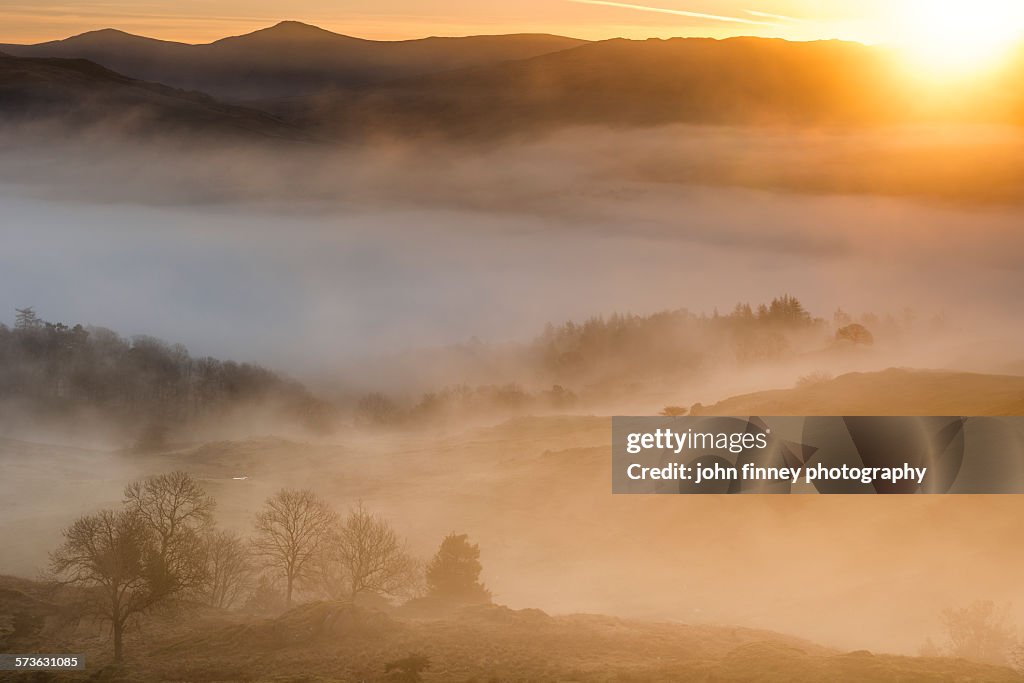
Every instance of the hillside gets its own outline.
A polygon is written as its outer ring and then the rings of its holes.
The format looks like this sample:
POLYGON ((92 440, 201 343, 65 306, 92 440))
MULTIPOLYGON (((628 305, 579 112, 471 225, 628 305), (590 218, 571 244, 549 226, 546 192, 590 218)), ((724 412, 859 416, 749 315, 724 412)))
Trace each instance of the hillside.
POLYGON ((131 77, 204 92, 231 101, 264 100, 366 86, 398 78, 517 60, 575 47, 585 41, 549 35, 474 36, 454 38, 438 37, 401 41, 372 41, 341 35, 299 22, 287 21, 259 31, 199 45, 160 41, 108 29, 36 45, 0 45, 0 51, 23 57, 84 58, 131 77))
MULTIPOLYGON (((725 124, 858 124, 908 122, 957 116, 961 113, 934 107, 911 86, 893 56, 883 49, 836 41, 800 42, 752 38, 713 39, 677 38, 666 40, 608 40, 525 60, 388 83, 357 98, 306 104, 328 125, 355 131, 382 128, 449 133, 491 135, 497 132, 524 132, 569 125, 651 126, 672 123, 725 124)), ((1017 117, 1024 110, 1000 103, 989 107, 983 118, 1017 117)), ((972 92, 960 104, 970 109, 974 99, 991 96, 972 92)), ((1009 96, 997 88, 999 98, 1009 96)), ((301 104, 293 103, 297 115, 301 104)))
MULTIPOLYGON (((376 42, 338 34, 297 22, 283 22, 263 30, 199 45, 159 41, 108 29, 37 45, 0 45, 0 51, 27 59, 87 59, 128 77, 206 93, 222 101, 244 104, 280 116, 322 138, 358 139, 373 134, 490 139, 510 134, 529 135, 571 126, 643 127, 676 124, 743 126, 863 126, 880 124, 976 123, 1024 123, 1024 101, 1016 84, 1024 70, 1024 56, 993 77, 956 85, 955 93, 922 90, 895 55, 884 49, 840 41, 795 42, 757 38, 582 41, 550 35, 505 35, 376 42)), ((55 88, 49 99, 67 109, 80 109, 79 101, 55 88)), ((171 118, 182 127, 196 126, 203 117, 183 110, 171 118)), ((222 117, 226 106, 216 105, 222 117)))
POLYGON ((236 675, 257 672, 265 679, 297 669, 327 680, 388 680, 382 675, 385 664, 416 653, 429 657, 432 663, 422 680, 464 681, 571 680, 580 682, 618 680, 670 681, 733 681, 752 680, 803 681, 894 681, 946 677, 984 681, 1015 681, 1016 673, 1006 669, 953 660, 876 656, 868 652, 842 653, 773 632, 721 626, 699 626, 631 620, 593 615, 550 616, 537 609, 512 610, 501 606, 467 608, 443 618, 403 618, 400 612, 392 616, 330 603, 319 603, 297 608, 279 618, 247 627, 232 627, 204 636, 190 636, 161 652, 152 660, 164 678, 216 671, 226 663, 236 675), (251 647, 266 644, 254 658, 251 647))
POLYGON ((19 310, 14 328, 0 324, 0 430, 47 429, 51 431, 73 424, 92 425, 116 438, 133 439, 140 448, 163 444, 169 435, 194 434, 201 423, 224 424, 238 413, 273 421, 280 427, 287 424, 326 429, 332 422, 333 409, 300 383, 253 364, 191 356, 184 347, 141 335, 126 340, 109 329, 42 321, 31 308, 19 310))
MULTIPOLYGON (((217 518, 225 527, 250 535, 254 516, 265 499, 280 487, 312 488, 343 510, 360 501, 391 521, 417 557, 430 557, 442 537, 453 530, 469 534, 482 547, 483 578, 497 601, 515 608, 537 607, 554 614, 592 612, 641 619, 666 619, 781 631, 843 650, 867 648, 877 652, 916 653, 926 638, 939 635, 941 610, 979 600, 1014 601, 1013 621, 1021 624, 1024 614, 1016 600, 1024 546, 1007 540, 1019 537, 1022 499, 1015 496, 906 496, 902 497, 750 496, 726 500, 717 496, 613 496, 610 492, 610 419, 604 416, 521 417, 495 426, 452 431, 415 430, 346 430, 328 439, 305 442, 266 438, 173 445, 162 451, 142 455, 126 451, 77 450, 13 441, 0 443, 0 456, 7 475, 0 483, 0 545, 13 550, 0 558, 0 572, 35 577, 67 524, 80 514, 118 503, 123 486, 136 478, 177 470, 191 472, 218 501, 217 518), (857 534, 830 533, 856 519, 857 534), (821 605, 842 618, 821 619, 821 605), (751 580, 737 580, 736 570, 739 566, 751 580)), ((1001 397, 1004 412, 1021 393, 1021 378, 890 370, 842 377, 817 388, 807 412, 889 414, 921 414, 901 402, 921 397, 922 407, 941 413, 972 415, 998 412, 990 397, 1001 397), (836 392, 854 385, 869 399, 836 392)), ((719 412, 785 414, 784 406, 725 403, 719 412)))
POLYGON ((989 375, 943 371, 926 371, 902 369, 889 369, 881 372, 867 373, 852 373, 804 387, 758 392, 730 398, 712 405, 696 408, 692 414, 707 415, 754 415, 777 416, 793 415, 904 416, 951 415, 974 416, 1000 416, 1024 414, 1024 377, 989 375))
POLYGON ((108 131, 126 131, 149 134, 183 132, 196 139, 213 135, 230 140, 255 139, 297 142, 310 140, 309 136, 291 125, 261 111, 220 103, 205 95, 132 79, 82 59, 19 58, 0 53, 0 119, 8 123, 23 123, 39 126, 54 122, 82 127, 91 126, 108 131))
MULTIPOLYGON (((129 640, 134 654, 122 669, 104 668, 105 679, 129 682, 159 680, 276 681, 285 680, 330 681, 398 680, 385 675, 385 665, 417 653, 431 660, 422 681, 468 681, 569 680, 582 682, 615 680, 692 681, 851 681, 966 680, 991 682, 1020 680, 1008 669, 943 658, 914 658, 838 651, 769 631, 721 626, 700 626, 589 615, 551 616, 538 609, 513 610, 502 606, 472 607, 434 616, 415 616, 404 610, 379 611, 329 602, 305 604, 276 617, 246 616, 203 609, 191 613, 186 625, 166 615, 149 616, 129 640)), ((85 653, 91 672, 98 672, 104 663, 103 638, 94 626, 77 625, 60 615, 59 608, 29 595, 42 590, 34 583, 0 576, 0 605, 10 610, 20 629, 0 642, 38 648, 58 637, 69 648, 85 653)), ((60 680, 85 680, 89 674, 70 674, 60 680)))

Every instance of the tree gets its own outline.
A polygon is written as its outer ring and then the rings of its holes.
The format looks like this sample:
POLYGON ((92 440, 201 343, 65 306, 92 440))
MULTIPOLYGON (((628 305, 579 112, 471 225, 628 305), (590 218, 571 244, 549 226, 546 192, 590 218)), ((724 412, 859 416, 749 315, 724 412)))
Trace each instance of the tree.
POLYGON ((686 407, 671 405, 665 407, 660 413, 661 416, 670 417, 674 417, 685 416, 689 410, 686 407))
POLYGON ((489 603, 492 595, 478 579, 482 569, 479 546, 469 542, 467 535, 451 533, 443 540, 437 553, 427 567, 426 576, 428 595, 448 601, 464 603, 489 603))
POLYGON ((864 326, 858 323, 852 323, 839 328, 834 335, 837 341, 845 340, 857 344, 871 346, 874 342, 874 338, 871 332, 864 326))
POLYGON ((287 607, 291 607, 293 594, 296 585, 310 578, 314 563, 337 517, 327 504, 310 490, 282 489, 266 501, 264 509, 257 514, 255 524, 256 537, 253 541, 253 548, 256 554, 261 557, 265 566, 282 574, 286 582, 285 601, 287 607))
POLYGON ((131 618, 151 608, 166 596, 158 577, 154 581, 155 538, 150 528, 136 510, 128 508, 120 511, 106 510, 79 518, 63 532, 64 542, 50 557, 50 567, 61 583, 84 587, 87 610, 112 623, 115 662, 123 660, 123 633, 131 618))
POLYGON ((212 526, 212 514, 217 504, 189 474, 178 471, 135 482, 125 488, 124 501, 128 508, 135 511, 143 522, 155 535, 160 569, 167 593, 196 590, 202 586, 206 569, 202 535, 212 526))
POLYGON ((1017 641, 1015 632, 1009 621, 1008 609, 1000 609, 991 601, 978 601, 965 608, 943 610, 942 621, 949 645, 948 651, 951 656, 996 664, 1006 664, 1017 641))
POLYGON ((796 297, 786 294, 781 297, 774 298, 768 306, 760 306, 758 310, 758 320, 787 327, 805 327, 811 325, 814 320, 810 314, 796 297))
POLYGON ((203 552, 205 563, 205 569, 201 591, 201 596, 208 605, 223 609, 228 609, 234 606, 251 585, 253 570, 249 545, 239 534, 224 530, 210 530, 203 537, 203 552))
POLYGON ((352 601, 362 593, 373 593, 388 597, 395 597, 407 593, 416 584, 418 567, 414 558, 407 552, 404 544, 386 520, 369 512, 360 502, 331 533, 319 560, 319 564, 324 588, 331 597, 352 601))
POLYGON ((23 331, 28 330, 35 329, 43 326, 43 322, 36 313, 33 307, 28 307, 21 309, 15 309, 16 313, 15 324, 15 329, 23 331))
POLYGON ((185 347, 142 336, 126 340, 110 330, 43 321, 31 308, 18 309, 13 330, 0 325, 0 401, 14 399, 25 402, 24 407, 43 417, 63 414, 76 407, 85 407, 116 425, 144 427, 139 450, 162 448, 161 426, 186 430, 192 421, 240 407, 263 403, 290 421, 295 419, 311 430, 330 426, 334 409, 299 384, 257 366, 191 357, 185 347))

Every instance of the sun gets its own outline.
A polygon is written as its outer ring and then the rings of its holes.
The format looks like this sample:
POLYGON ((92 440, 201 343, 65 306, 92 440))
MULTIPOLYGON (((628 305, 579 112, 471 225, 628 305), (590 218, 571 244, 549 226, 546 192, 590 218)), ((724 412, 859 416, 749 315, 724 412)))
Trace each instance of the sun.
POLYGON ((923 69, 937 75, 958 76, 996 67, 1017 46, 1024 40, 1024 0, 905 0, 906 11, 900 22, 901 43, 916 68, 923 69))

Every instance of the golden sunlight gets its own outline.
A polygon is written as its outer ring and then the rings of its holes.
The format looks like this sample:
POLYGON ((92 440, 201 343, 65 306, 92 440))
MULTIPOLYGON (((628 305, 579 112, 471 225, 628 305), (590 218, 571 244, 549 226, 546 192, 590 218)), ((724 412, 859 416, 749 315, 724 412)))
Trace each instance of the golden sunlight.
POLYGON ((998 66, 1014 46, 1024 39, 1024 1, 1016 0, 909 0, 902 22, 903 43, 915 68, 937 77, 966 75, 998 66))

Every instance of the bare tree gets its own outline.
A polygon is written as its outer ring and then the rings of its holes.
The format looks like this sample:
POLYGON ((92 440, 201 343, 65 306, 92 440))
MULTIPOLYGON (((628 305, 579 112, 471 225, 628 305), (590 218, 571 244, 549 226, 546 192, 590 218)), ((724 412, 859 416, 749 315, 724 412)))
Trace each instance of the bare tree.
POLYGON ((156 557, 155 538, 143 519, 135 510, 128 509, 123 511, 106 510, 79 518, 63 532, 64 542, 50 557, 50 568, 61 583, 83 587, 88 611, 110 622, 112 626, 115 661, 123 660, 123 633, 131 618, 151 608, 166 596, 159 581, 153 582, 153 561, 156 557))
POLYGON ((253 568, 249 545, 238 533, 224 530, 210 530, 203 537, 203 544, 205 567, 201 595, 207 604, 224 609, 228 609, 235 605, 249 588, 253 578, 253 568))
POLYGON ((282 489, 266 501, 264 508, 257 515, 255 523, 256 536, 253 541, 253 549, 267 567, 283 574, 286 584, 285 603, 290 608, 295 586, 309 578, 314 568, 314 562, 337 517, 327 504, 310 490, 282 489))
POLYGON ((137 513, 142 521, 155 534, 160 572, 168 593, 198 590, 204 581, 203 543, 202 534, 212 526, 215 502, 188 473, 177 471, 130 484, 124 491, 125 504, 137 513))
POLYGON ((24 331, 43 327, 44 323, 37 314, 32 306, 20 309, 16 308, 16 316, 15 329, 24 331))
POLYGON ((966 607, 958 609, 945 609, 942 614, 942 622, 949 642, 948 653, 952 656, 1001 665, 1008 663, 1012 651, 1017 642, 1015 630, 1010 623, 1008 608, 999 608, 993 601, 978 601, 966 607))
POLYGON ((418 563, 407 551, 405 545, 385 519, 368 511, 360 502, 332 532, 318 559, 324 588, 330 596, 351 601, 361 594, 370 593, 391 597, 407 594, 416 585, 419 571, 418 563))

